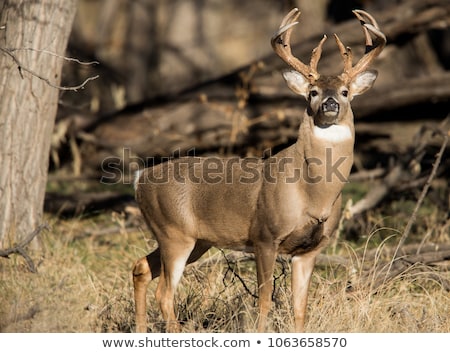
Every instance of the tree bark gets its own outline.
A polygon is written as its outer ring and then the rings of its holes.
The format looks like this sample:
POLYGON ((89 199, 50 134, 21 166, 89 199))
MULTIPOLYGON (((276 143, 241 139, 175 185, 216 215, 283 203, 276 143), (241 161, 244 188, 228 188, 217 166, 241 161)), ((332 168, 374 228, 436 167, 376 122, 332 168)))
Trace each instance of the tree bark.
POLYGON ((42 0, 38 1, 6 0, 0 2, 0 164, 0 248, 8 247, 12 243, 19 242, 36 229, 42 223, 43 205, 48 169, 48 160, 51 138, 57 107, 59 91, 54 87, 59 85, 61 78, 62 60, 66 47, 76 9, 76 0, 42 0))

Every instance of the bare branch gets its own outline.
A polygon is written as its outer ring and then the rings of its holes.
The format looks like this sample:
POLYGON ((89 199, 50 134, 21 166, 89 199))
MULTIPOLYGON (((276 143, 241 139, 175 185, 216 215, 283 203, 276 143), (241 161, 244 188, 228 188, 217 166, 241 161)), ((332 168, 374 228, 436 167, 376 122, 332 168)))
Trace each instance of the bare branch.
POLYGON ((227 257, 224 251, 222 249, 220 250, 223 256, 226 261, 227 265, 227 270, 223 278, 223 281, 225 281, 225 278, 228 272, 230 271, 233 275, 233 276, 239 280, 246 292, 252 296, 254 298, 258 298, 258 295, 254 294, 248 287, 245 282, 232 265, 232 263, 227 257))
MULTIPOLYGON (((12 52, 18 49, 6 49, 0 47, 0 51, 11 57, 18 67, 19 73, 22 79, 24 78, 22 71, 28 72, 30 74, 38 78, 43 81, 48 85, 59 90, 66 91, 78 91, 79 89, 83 89, 88 82, 97 79, 99 75, 92 76, 87 78, 84 82, 79 85, 75 86, 62 86, 56 85, 50 82, 50 80, 44 77, 32 70, 22 65, 20 61, 12 52)), ((76 59, 70 58, 63 58, 70 61, 75 61, 83 65, 93 64, 97 62, 85 63, 80 62, 76 59)), ((60 57, 60 56, 54 53, 50 54, 55 56, 60 57)), ((41 52, 46 52, 45 50, 41 52)))
MULTIPOLYGON (((385 272, 384 279, 379 281, 381 284, 396 276, 410 266, 410 264, 419 261, 425 262, 424 254, 418 255, 409 261, 407 261, 405 256, 396 257, 403 246, 417 217, 417 214, 422 204, 434 178, 435 177, 443 155, 449 140, 450 131, 444 132, 437 130, 435 130, 443 136, 443 141, 440 149, 436 156, 436 158, 429 176, 424 186, 411 216, 396 247, 394 252, 385 272), (419 255, 421 259, 418 259, 419 255)), ((443 252, 436 258, 436 254, 431 257, 433 261, 437 261, 440 255, 443 259, 448 259, 450 255, 449 251, 443 252)), ((449 115, 441 125, 445 127, 450 117, 449 115)))
POLYGON ((44 229, 49 230, 49 226, 46 222, 40 225, 23 240, 18 244, 10 248, 4 250, 0 249, 0 257, 9 258, 9 255, 14 254, 19 254, 23 256, 26 261, 29 268, 30 272, 35 273, 37 272, 36 268, 31 258, 29 257, 24 248, 44 229))
MULTIPOLYGON (((441 134, 445 137, 444 138, 441 147, 439 151, 436 155, 436 158, 431 172, 423 188, 420 196, 417 202, 414 210, 407 224, 400 240, 398 244, 395 252, 393 258, 395 258, 399 249, 401 248, 409 234, 412 226, 417 218, 417 214, 422 204, 430 186, 436 174, 441 161, 449 139, 449 132, 441 134)), ((450 119, 450 114, 449 116, 446 120, 450 119)))
POLYGON ((94 61, 84 62, 76 58, 74 58, 63 56, 47 50, 38 49, 30 48, 7 48, 9 49, 5 49, 12 53, 12 52, 21 50, 32 51, 46 54, 68 61, 77 63, 81 65, 98 65, 99 63, 98 61, 94 61))

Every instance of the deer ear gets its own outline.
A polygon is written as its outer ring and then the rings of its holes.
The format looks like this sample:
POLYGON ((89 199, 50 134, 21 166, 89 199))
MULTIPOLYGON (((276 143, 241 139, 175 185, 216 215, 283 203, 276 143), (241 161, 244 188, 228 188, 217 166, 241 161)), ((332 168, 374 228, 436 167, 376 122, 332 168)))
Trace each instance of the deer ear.
POLYGON ((378 74, 376 70, 368 70, 360 73, 353 79, 350 85, 350 90, 352 97, 362 94, 372 87, 376 79, 378 74))
POLYGON ((297 71, 292 70, 288 70, 283 72, 283 76, 286 81, 289 88, 295 93, 304 96, 305 98, 309 98, 308 97, 310 82, 302 74, 297 71))

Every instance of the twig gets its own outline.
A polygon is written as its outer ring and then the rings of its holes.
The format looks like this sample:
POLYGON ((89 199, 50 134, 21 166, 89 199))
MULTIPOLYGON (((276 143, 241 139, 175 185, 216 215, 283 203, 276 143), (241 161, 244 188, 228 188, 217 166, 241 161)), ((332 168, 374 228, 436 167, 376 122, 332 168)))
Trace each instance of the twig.
POLYGON ((24 248, 44 229, 49 230, 49 225, 46 223, 40 225, 23 240, 18 244, 12 247, 5 250, 0 249, 0 257, 9 258, 9 255, 14 254, 19 254, 23 256, 26 261, 29 268, 30 272, 35 273, 37 272, 36 268, 31 258, 29 257, 24 248))
POLYGON ((93 60, 95 61, 84 62, 76 58, 74 58, 63 56, 47 50, 38 49, 30 48, 8 48, 4 50, 6 50, 12 53, 12 52, 21 50, 32 51, 47 54, 64 60, 67 61, 75 62, 81 65, 98 65, 99 63, 100 62, 93 60))
POLYGON ((220 249, 221 252, 227 263, 227 270, 224 276, 224 280, 226 276, 226 275, 229 271, 240 281, 246 292, 252 296, 254 298, 258 298, 258 296, 251 292, 251 291, 248 287, 245 282, 242 278, 231 265, 231 263, 222 249, 220 249))
MULTIPOLYGON (((92 76, 87 78, 84 82, 79 85, 75 86, 62 86, 56 85, 50 82, 50 80, 40 75, 34 71, 22 65, 19 59, 14 55, 10 49, 0 48, 0 51, 11 57, 16 64, 18 68, 19 73, 22 79, 24 78, 22 70, 23 71, 27 72, 43 81, 48 85, 59 90, 66 91, 78 91, 79 89, 83 89, 86 84, 90 81, 97 79, 99 75, 92 76)), ((75 59, 67 58, 67 60, 77 60, 75 59)))
POLYGON ((412 225, 416 222, 417 214, 431 185, 432 181, 436 175, 438 168, 440 164, 449 139, 449 135, 448 133, 444 135, 444 139, 440 149, 436 155, 436 159, 434 163, 433 162, 433 167, 431 172, 423 188, 420 196, 413 212, 406 226, 398 245, 395 253, 394 258, 397 253, 398 249, 403 245, 410 232, 412 225))

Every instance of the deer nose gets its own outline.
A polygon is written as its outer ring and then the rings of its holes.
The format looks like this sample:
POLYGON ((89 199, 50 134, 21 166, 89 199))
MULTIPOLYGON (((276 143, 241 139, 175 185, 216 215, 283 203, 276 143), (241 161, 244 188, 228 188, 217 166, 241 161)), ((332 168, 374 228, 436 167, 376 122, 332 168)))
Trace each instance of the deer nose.
POLYGON ((336 100, 331 97, 328 97, 322 104, 322 108, 323 112, 333 112, 335 113, 339 111, 339 104, 336 100))

